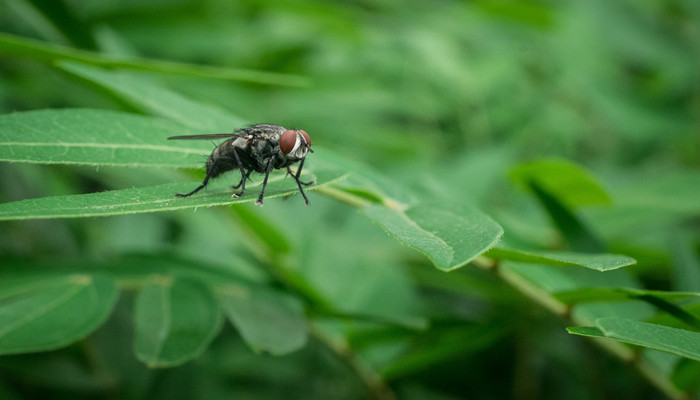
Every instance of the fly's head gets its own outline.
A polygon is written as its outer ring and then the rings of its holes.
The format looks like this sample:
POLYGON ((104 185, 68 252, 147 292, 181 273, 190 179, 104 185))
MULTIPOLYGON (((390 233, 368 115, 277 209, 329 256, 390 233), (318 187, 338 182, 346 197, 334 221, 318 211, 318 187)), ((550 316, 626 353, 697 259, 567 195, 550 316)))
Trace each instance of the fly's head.
POLYGON ((287 159, 295 161, 305 158, 307 152, 314 152, 311 148, 311 141, 309 135, 303 130, 285 130, 280 137, 279 144, 280 151, 287 159))

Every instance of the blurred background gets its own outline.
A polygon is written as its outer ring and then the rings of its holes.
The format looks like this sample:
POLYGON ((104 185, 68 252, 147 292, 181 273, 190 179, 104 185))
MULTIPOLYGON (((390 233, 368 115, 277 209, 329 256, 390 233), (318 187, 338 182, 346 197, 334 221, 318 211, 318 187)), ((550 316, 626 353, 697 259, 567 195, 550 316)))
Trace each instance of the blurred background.
MULTIPOLYGON (((697 195, 700 179, 700 3, 691 0, 549 1, 542 0, 410 1, 358 1, 92 0, 1 0, 0 32, 110 56, 157 59, 202 65, 276 72, 295 76, 290 86, 131 71, 190 98, 218 106, 248 122, 267 122, 306 129, 315 144, 366 165, 428 199, 452 199, 478 206, 505 227, 504 242, 528 248, 567 249, 546 215, 529 194, 508 182, 509 169, 536 159, 566 159, 591 171, 611 196, 614 207, 578 209, 609 250, 638 258, 635 274, 650 289, 675 289, 684 280, 670 269, 679 253, 697 257, 699 236, 697 195)), ((388 392, 399 398, 662 398, 640 375, 582 339, 566 335, 564 322, 528 304, 502 283, 469 266, 447 276, 432 269, 431 263, 387 238, 385 233, 347 207, 312 194, 312 209, 299 211, 299 198, 251 211, 280 231, 291 248, 278 249, 336 304, 359 309, 369 304, 432 321, 430 330, 384 338, 384 347, 361 325, 347 339, 364 361, 380 369, 387 386, 367 390, 369 379, 318 340, 288 357, 252 354, 228 326, 202 358, 179 368, 150 371, 133 359, 129 345, 129 296, 124 294, 114 317, 89 340, 99 356, 75 347, 53 353, 0 358, 0 373, 8 392, 44 398, 226 398, 233 394, 248 398, 362 398, 388 392), (419 350, 444 343, 445 354, 430 354, 389 364, 407 343, 419 350)), ((202 210, 84 220, 35 221, 0 224, 0 250, 5 257, 102 259, 112 255, 178 253, 218 264, 223 257, 239 260, 243 272, 256 277, 259 248, 239 238, 247 233, 228 210, 202 210)), ((140 111, 51 65, 0 54, 0 113, 52 108, 83 107, 140 111)), ((4 202, 42 196, 90 192, 202 177, 199 172, 5 164, 0 165, 0 200, 4 202)))

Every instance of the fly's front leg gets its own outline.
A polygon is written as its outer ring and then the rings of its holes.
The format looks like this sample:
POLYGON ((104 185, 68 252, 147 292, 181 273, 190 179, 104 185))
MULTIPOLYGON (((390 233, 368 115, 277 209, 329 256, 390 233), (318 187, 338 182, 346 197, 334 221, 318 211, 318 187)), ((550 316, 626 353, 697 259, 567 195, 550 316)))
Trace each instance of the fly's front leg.
POLYGON ((309 206, 309 201, 304 191, 303 190, 302 185, 306 185, 307 186, 315 183, 315 181, 306 182, 302 182, 299 178, 303 165, 304 159, 302 159, 302 160, 296 174, 292 174, 291 170, 289 166, 287 166, 287 171, 295 180, 298 186, 299 190, 302 195, 304 199, 306 207, 307 206, 309 206))
POLYGON ((299 167, 297 170, 296 174, 292 174, 290 169, 288 165, 287 169, 288 173, 294 177, 297 183, 306 186, 308 186, 316 183, 316 181, 302 182, 299 178, 301 174, 303 167, 305 159, 306 158, 303 158, 300 163, 299 167))
POLYGON ((262 208, 263 204, 263 201, 264 193, 273 164, 274 164, 275 156, 273 155, 270 159, 268 163, 265 176, 262 187, 261 192, 258 199, 255 204, 261 206, 262 208))

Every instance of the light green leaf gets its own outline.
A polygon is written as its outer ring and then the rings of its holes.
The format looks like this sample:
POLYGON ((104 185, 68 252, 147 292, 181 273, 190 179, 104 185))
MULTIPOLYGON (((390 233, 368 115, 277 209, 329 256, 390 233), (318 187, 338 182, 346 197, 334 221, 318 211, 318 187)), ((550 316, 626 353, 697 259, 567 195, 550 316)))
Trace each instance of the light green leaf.
POLYGON ((618 301, 630 299, 640 300, 652 305, 694 328, 700 329, 700 317, 697 315, 674 303, 671 301, 700 297, 700 293, 686 292, 677 292, 657 291, 628 288, 584 288, 554 293, 554 297, 558 300, 570 304, 585 302, 618 301))
POLYGON ((136 299, 135 310, 135 328, 134 351, 138 359, 145 363, 150 367, 166 367, 179 365, 197 357, 204 351, 219 330, 222 320, 221 313, 216 302, 206 287, 194 281, 173 280, 167 277, 156 277, 154 282, 141 288, 136 299))
MULTIPOLYGON (((186 193, 198 186, 200 182, 189 182, 173 183, 149 187, 118 190, 80 195, 67 195, 24 200, 0 204, 0 220, 7 220, 103 216, 173 210, 226 205, 256 201, 261 189, 255 184, 260 182, 259 176, 254 182, 247 185, 244 196, 237 198, 230 197, 233 192, 230 186, 234 181, 223 178, 215 181, 204 190, 189 198, 175 198, 174 193, 186 193)), ((286 179, 282 173, 270 177, 265 193, 266 200, 278 197, 295 195, 299 192, 296 183, 291 179, 286 179)), ((323 185, 342 177, 341 172, 330 170, 316 170, 312 173, 304 169, 303 179, 315 179, 318 183, 304 189, 307 193, 323 185)), ((299 200, 300 207, 304 202, 299 200)))
POLYGON ((602 318, 595 321, 596 327, 576 327, 567 329, 570 333, 594 337, 608 338, 670 353, 695 360, 700 361, 700 333, 671 327, 622 318, 602 318))
POLYGON ((228 285, 221 288, 220 293, 220 303, 225 313, 238 330, 245 341, 251 348, 257 351, 265 351, 274 354, 285 354, 299 349, 307 343, 307 323, 303 311, 302 304, 295 297, 256 286, 228 285))
POLYGON ((502 228, 488 216, 474 209, 460 207, 444 208, 439 205, 421 203, 402 209, 391 208, 381 205, 369 205, 361 209, 364 213, 404 244, 417 250, 426 255, 439 269, 447 271, 461 267, 496 244, 503 232, 502 228))
POLYGON ((75 61, 98 66, 127 69, 202 78, 244 81, 262 84, 297 86, 307 86, 309 82, 308 78, 299 76, 253 70, 205 66, 167 61, 117 57, 84 51, 7 34, 0 33, 0 55, 18 57, 48 63, 53 63, 59 60, 75 61))
POLYGON ((54 163, 123 166, 151 166, 192 167, 202 165, 213 148, 212 143, 196 141, 184 146, 181 142, 167 141, 169 136, 191 133, 184 128, 166 120, 113 111, 82 109, 63 109, 61 110, 42 110, 16 113, 0 116, 0 161, 41 163, 46 164, 54 163))
POLYGON ((192 133, 223 133, 230 132, 245 125, 243 118, 233 116, 227 111, 213 105, 204 105, 157 84, 155 80, 123 71, 112 71, 73 62, 60 62, 57 66, 72 74, 97 84, 140 110, 180 123, 197 131, 192 133))
POLYGON ((637 264, 635 259, 622 255, 608 254, 596 254, 563 252, 541 251, 527 251, 512 249, 501 247, 494 247, 486 253, 487 257, 526 263, 551 265, 560 266, 579 266, 600 271, 608 271, 627 266, 637 264))
POLYGON ((585 302, 606 301, 617 301, 638 298, 642 296, 652 296, 667 300, 681 300, 696 297, 700 297, 700 293, 694 292, 677 292, 648 290, 628 288, 585 287, 573 290, 554 293, 554 297, 559 300, 568 304, 573 304, 585 302))
POLYGON ((526 187, 534 181, 545 191, 565 203, 567 207, 574 208, 584 205, 610 204, 611 200, 608 194, 598 181, 596 177, 580 166, 565 160, 543 160, 521 165, 511 170, 510 176, 513 181, 526 187))
POLYGON ((49 274, 40 276, 23 276, 3 277, 0 281, 0 354, 24 353, 57 349, 83 338, 92 332, 107 319, 118 297, 118 291, 112 279, 105 276, 81 274, 54 277, 49 274))

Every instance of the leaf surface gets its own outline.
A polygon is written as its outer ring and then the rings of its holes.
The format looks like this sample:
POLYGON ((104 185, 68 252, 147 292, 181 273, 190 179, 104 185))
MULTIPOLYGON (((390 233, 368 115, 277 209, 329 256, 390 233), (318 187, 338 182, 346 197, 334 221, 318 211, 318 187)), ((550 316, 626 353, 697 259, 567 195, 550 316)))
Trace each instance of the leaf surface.
POLYGON ((419 203, 403 209, 392 208, 381 205, 369 205, 361 209, 367 216, 382 226, 385 230, 404 244, 419 251, 427 256, 439 269, 447 271, 461 267, 496 244, 503 232, 502 228, 488 216, 475 209, 461 207, 443 208, 431 204, 419 203))
POLYGON ((636 260, 628 256, 612 254, 597 254, 566 252, 540 251, 528 251, 513 249, 502 247, 496 247, 488 251, 486 255, 488 257, 526 263, 551 265, 560 266, 579 266, 600 271, 608 271, 635 264, 636 260))
POLYGON ((229 285, 221 289, 220 296, 220 303, 225 313, 249 346, 255 350, 269 352, 273 354, 285 354, 297 350, 305 345, 307 341, 307 324, 301 303, 295 298, 285 294, 256 286, 229 285))
POLYGON ((40 276, 24 276, 4 277, 0 286, 0 354, 9 354, 42 351, 60 348, 87 336, 107 319, 118 297, 118 291, 112 279, 102 275, 75 274, 62 276, 53 276, 49 274, 40 276))
POLYGON ((163 278, 156 278, 154 282, 146 285, 140 289, 135 306, 135 328, 134 351, 138 359, 152 367, 166 367, 179 365, 197 357, 204 351, 219 330, 222 320, 221 313, 216 302, 206 287, 194 281, 163 278))
POLYGON ((608 338, 648 348, 667 352, 691 359, 700 361, 700 332, 697 332, 622 318, 602 318, 597 320, 594 327, 578 327, 568 328, 569 333, 587 336, 604 338, 608 338))

